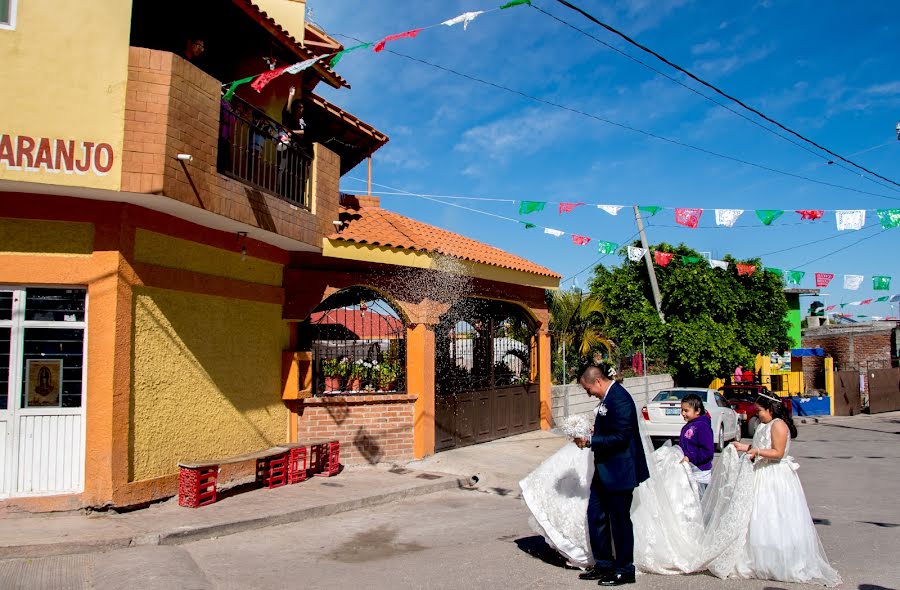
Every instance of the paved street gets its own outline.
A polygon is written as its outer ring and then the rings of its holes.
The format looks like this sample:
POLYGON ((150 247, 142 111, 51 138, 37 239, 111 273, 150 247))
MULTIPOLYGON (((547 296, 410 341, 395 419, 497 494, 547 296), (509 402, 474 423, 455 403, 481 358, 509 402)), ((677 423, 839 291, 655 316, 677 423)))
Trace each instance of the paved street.
MULTIPOLYGON (((493 482, 479 490, 450 490, 368 509, 180 545, 140 547, 95 554, 0 561, 0 588, 131 588, 146 589, 349 588, 588 588, 530 531, 526 510, 515 492, 507 493, 505 482, 518 473, 524 473, 559 445, 545 436, 512 443, 497 442, 481 448, 492 457, 481 466, 470 463, 465 466, 482 472, 500 457, 504 444, 518 449, 508 455, 516 464, 507 465, 502 486, 493 482)), ((824 424, 800 426, 800 436, 793 448, 810 505, 828 555, 844 578, 844 588, 900 588, 900 564, 896 558, 900 537, 900 517, 896 505, 896 491, 900 482, 900 414, 827 420, 824 424)), ((750 581, 723 581, 704 575, 672 577, 641 576, 637 588, 781 588, 789 585, 750 581)))

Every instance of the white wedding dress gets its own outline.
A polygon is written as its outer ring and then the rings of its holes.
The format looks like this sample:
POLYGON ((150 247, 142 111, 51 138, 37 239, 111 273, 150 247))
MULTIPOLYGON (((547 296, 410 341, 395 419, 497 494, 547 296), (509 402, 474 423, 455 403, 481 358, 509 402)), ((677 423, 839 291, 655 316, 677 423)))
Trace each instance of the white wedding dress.
MULTIPOLYGON (((635 490, 631 513, 635 537, 634 556, 636 569, 642 573, 673 574, 689 572, 696 561, 697 549, 703 530, 699 495, 690 473, 690 465, 681 462, 683 455, 679 448, 667 445, 653 452, 649 436, 642 436, 651 477, 635 490)), ((581 449, 569 443, 542 463, 520 483, 523 498, 532 514, 532 527, 573 565, 584 568, 593 565, 586 516, 591 482, 594 471, 593 455, 590 449, 581 449)))
MULTIPOLYGON (((781 460, 757 459, 753 462, 730 446, 724 452, 703 502, 705 533, 696 570, 706 569, 718 577, 748 578, 835 586, 841 583, 841 577, 830 565, 815 528, 797 472, 799 465, 788 455, 791 442, 789 438, 784 456, 781 460)), ((758 426, 751 447, 758 449, 772 449, 771 422, 758 426)))
MULTIPOLYGON (((730 446, 725 449, 701 505, 689 464, 679 462, 683 456, 679 448, 668 445, 652 451, 649 437, 641 431, 651 477, 636 489, 631 513, 635 540, 634 556, 637 572, 664 574, 688 573, 707 570, 718 577, 753 578, 834 586, 842 583, 839 575, 830 565, 815 530, 793 459, 786 455, 781 461, 758 460, 754 463, 730 446)), ((574 566, 587 567, 594 565, 587 528, 587 507, 594 468, 592 452, 569 443, 542 463, 520 483, 523 499, 532 513, 532 527, 574 566)), ((771 448, 771 423, 758 427, 751 446, 761 449, 771 448)))

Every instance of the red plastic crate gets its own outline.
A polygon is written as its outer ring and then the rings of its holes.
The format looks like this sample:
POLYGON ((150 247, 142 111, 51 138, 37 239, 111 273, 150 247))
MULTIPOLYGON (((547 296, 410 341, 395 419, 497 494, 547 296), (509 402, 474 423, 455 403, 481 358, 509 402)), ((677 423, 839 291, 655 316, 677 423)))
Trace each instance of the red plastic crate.
POLYGON ((278 455, 257 460, 257 480, 270 489, 282 486, 287 484, 288 476, 288 453, 286 452, 278 455))
POLYGON ((340 468, 339 458, 340 454, 340 444, 337 440, 315 445, 311 447, 311 463, 313 467, 315 476, 330 477, 337 474, 340 468))
POLYGON ((179 506, 195 508, 217 502, 217 485, 218 467, 191 468, 181 467, 179 477, 179 506))
POLYGON ((307 477, 307 452, 305 447, 296 447, 289 450, 288 467, 288 483, 293 484, 305 481, 307 477))

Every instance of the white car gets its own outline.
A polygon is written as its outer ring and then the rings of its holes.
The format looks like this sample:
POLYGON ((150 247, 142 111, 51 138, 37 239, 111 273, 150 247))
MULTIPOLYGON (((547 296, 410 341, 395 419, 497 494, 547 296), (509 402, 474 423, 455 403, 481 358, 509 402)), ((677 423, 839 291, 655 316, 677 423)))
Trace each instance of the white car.
POLYGON ((717 451, 721 451, 726 445, 728 441, 740 439, 740 425, 738 416, 721 394, 714 390, 698 388, 673 388, 659 392, 648 405, 642 408, 641 412, 645 427, 650 436, 655 439, 677 439, 685 422, 681 415, 681 400, 688 394, 698 394, 710 416, 717 451))

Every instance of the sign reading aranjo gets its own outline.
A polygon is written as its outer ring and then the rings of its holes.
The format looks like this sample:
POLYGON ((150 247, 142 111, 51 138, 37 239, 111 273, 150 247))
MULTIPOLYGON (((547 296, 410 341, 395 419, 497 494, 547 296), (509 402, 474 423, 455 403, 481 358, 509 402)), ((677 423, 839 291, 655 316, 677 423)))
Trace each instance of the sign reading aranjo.
POLYGON ((30 172, 45 172, 83 175, 88 174, 104 176, 113 168, 114 154, 111 144, 67 139, 35 138, 23 135, 18 136, 3 134, 0 138, 0 165, 9 170, 20 170, 30 172))

